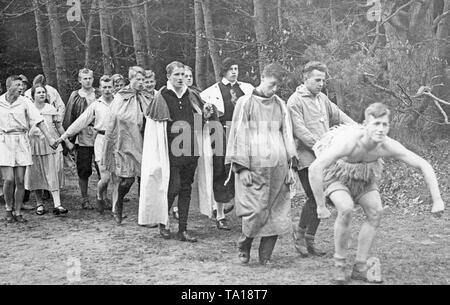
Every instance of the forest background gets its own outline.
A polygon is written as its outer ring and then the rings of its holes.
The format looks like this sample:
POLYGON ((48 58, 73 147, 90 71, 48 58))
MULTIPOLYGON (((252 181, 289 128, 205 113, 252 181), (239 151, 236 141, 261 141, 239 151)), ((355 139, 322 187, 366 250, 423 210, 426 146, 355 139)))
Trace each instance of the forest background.
POLYGON ((97 79, 104 74, 120 73, 126 76, 128 67, 136 64, 155 71, 159 88, 166 83, 165 66, 171 61, 178 60, 194 68, 197 87, 203 89, 218 80, 221 61, 226 57, 236 58, 240 63, 240 78, 257 86, 261 68, 267 63, 275 61, 282 63, 293 75, 279 93, 286 100, 301 81, 300 73, 303 65, 309 60, 321 60, 329 66, 327 92, 332 101, 358 121, 362 121, 364 108, 370 103, 382 101, 393 110, 391 135, 411 146, 416 146, 448 140, 450 133, 450 97, 449 81, 450 75, 450 0, 401 0, 372 0, 364 1, 342 0, 109 0, 0 0, 0 77, 2 88, 7 75, 23 74, 31 80, 39 73, 44 73, 50 85, 57 87, 65 101, 72 90, 78 88, 77 71, 83 67, 92 69, 97 79))

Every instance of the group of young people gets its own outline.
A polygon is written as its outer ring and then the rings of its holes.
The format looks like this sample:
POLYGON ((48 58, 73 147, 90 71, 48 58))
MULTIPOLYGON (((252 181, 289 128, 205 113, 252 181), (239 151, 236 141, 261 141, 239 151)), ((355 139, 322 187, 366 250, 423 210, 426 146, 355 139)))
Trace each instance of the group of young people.
POLYGON ((259 262, 264 265, 269 264, 278 236, 292 231, 290 190, 297 174, 307 198, 293 231, 294 246, 302 257, 326 254, 316 246, 315 237, 321 219, 331 217, 325 202, 333 203, 338 212, 335 227, 335 280, 341 283, 349 280, 346 269, 351 220, 355 204, 362 206, 367 218, 360 231, 356 260, 351 274, 351 278, 369 281, 367 259, 382 216, 383 209, 378 186, 383 167, 382 158, 396 158, 422 170, 433 199, 432 213, 442 213, 444 206, 435 174, 429 163, 388 136, 390 112, 387 106, 378 102, 366 108, 364 124, 357 124, 322 93, 328 68, 321 62, 310 62, 304 66, 302 83, 286 102, 275 94, 286 79, 287 71, 277 63, 268 64, 262 72, 258 87, 238 80, 239 66, 235 60, 228 58, 222 62, 221 80, 202 92, 194 86, 192 69, 177 61, 166 66, 168 83, 157 91, 155 73, 137 66, 129 68, 129 85, 121 75, 101 76, 98 90, 93 88, 93 71, 81 69, 77 77, 82 87, 71 94, 65 105, 54 88, 47 85, 42 75, 36 77, 29 93, 24 92, 22 78, 13 75, 6 80, 7 92, 0 97, 0 161, 7 221, 25 222, 21 212, 24 188, 36 192, 36 213, 41 216, 44 212, 40 190, 47 190, 52 194, 57 216, 68 212, 60 203, 60 191, 64 184, 64 162, 62 142, 69 151, 75 150, 82 209, 94 209, 88 198, 88 180, 92 173, 93 158, 100 175, 97 189, 95 209, 100 213, 110 209, 116 222, 122 224, 125 198, 136 178, 139 184, 138 225, 158 227, 162 238, 171 239, 169 211, 177 201, 178 232, 175 237, 181 241, 196 242, 197 238, 187 230, 190 202, 198 204, 200 213, 215 219, 218 230, 230 230, 225 214, 234 208, 242 223, 242 233, 238 241, 239 260, 244 264, 249 263, 253 240, 260 237, 259 262), (112 194, 112 204, 108 201, 107 190, 109 186, 112 194))

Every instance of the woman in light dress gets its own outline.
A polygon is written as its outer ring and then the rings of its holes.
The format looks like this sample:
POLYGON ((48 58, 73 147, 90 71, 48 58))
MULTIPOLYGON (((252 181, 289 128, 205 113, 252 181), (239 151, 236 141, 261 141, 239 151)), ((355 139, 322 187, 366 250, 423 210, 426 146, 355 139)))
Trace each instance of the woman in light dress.
MULTIPOLYGON (((36 211, 37 216, 45 214, 44 204, 40 190, 47 190, 52 194, 54 205, 53 214, 58 215, 68 214, 68 210, 61 205, 60 194, 60 190, 64 185, 64 163, 62 149, 60 144, 54 150, 50 145, 48 141, 37 127, 30 128, 29 136, 31 148, 33 164, 27 168, 25 179, 25 188, 35 193, 37 206, 36 211)), ((53 138, 59 138, 64 132, 61 121, 61 117, 58 114, 56 108, 47 102, 47 92, 45 87, 41 85, 37 85, 31 89, 32 96, 35 106, 43 117, 50 133, 53 138)), ((69 150, 73 150, 73 145, 68 139, 65 143, 69 150)))

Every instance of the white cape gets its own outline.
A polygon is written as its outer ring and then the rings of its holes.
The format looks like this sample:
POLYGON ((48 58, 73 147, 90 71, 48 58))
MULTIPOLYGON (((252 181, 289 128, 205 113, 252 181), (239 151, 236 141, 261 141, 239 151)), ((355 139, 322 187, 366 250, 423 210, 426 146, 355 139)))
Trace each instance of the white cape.
MULTIPOLYGON (((167 121, 155 121, 147 117, 144 138, 144 142, 142 160, 140 194, 139 202, 138 225, 161 224, 168 225, 169 220, 168 213, 168 197, 167 199, 170 175, 170 169, 167 134, 167 121)), ((203 134, 196 133, 197 140, 202 153, 198 160, 198 164, 197 169, 192 187, 191 200, 192 205, 198 205, 201 214, 211 217, 212 213, 213 191, 212 185, 213 181, 212 150, 208 122, 203 129, 203 134)))

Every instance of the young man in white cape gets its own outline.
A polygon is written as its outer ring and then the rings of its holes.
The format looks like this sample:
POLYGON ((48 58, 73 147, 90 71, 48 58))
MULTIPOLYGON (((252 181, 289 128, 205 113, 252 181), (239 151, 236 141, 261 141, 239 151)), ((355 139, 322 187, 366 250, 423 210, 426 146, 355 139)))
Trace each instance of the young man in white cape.
MULTIPOLYGON (((144 143, 138 221, 139 225, 146 225, 159 224, 160 235, 165 239, 171 239, 168 213, 176 197, 178 196, 179 222, 177 238, 182 241, 193 242, 198 240, 187 231, 188 212, 191 200, 191 193, 196 171, 200 196, 204 198, 211 198, 208 185, 212 185, 212 170, 208 165, 212 162, 198 162, 198 157, 206 151, 207 155, 211 156, 211 149, 206 119, 214 119, 214 107, 204 103, 196 92, 188 88, 184 81, 185 68, 183 64, 175 61, 169 64, 166 69, 168 79, 167 86, 160 89, 147 109, 147 119, 144 136, 144 143)), ((211 214, 211 206, 208 206, 208 200, 200 199, 200 212, 204 214, 211 214)))
POLYGON ((234 176, 225 184, 228 176, 229 168, 225 166, 225 159, 227 143, 227 132, 230 128, 236 103, 239 98, 252 93, 254 88, 251 84, 238 81, 239 71, 239 66, 236 60, 227 57, 222 63, 221 72, 222 79, 199 94, 203 100, 214 105, 217 109, 221 125, 214 131, 219 141, 213 143, 214 152, 213 161, 213 194, 212 203, 216 220, 216 225, 219 230, 230 230, 224 215, 233 209, 233 200, 235 196, 234 183, 234 176), (226 204, 230 205, 225 209, 226 204))

